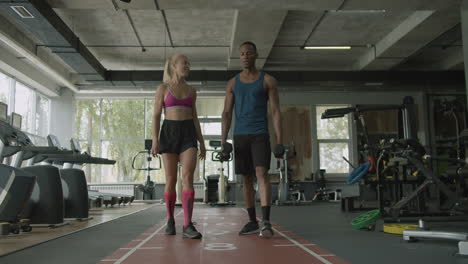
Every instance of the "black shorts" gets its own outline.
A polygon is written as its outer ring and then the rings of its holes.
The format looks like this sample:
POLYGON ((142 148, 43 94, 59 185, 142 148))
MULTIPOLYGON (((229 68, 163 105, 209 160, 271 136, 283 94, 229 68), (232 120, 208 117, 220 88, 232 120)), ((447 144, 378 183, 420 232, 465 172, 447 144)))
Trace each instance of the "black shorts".
POLYGON ((162 126, 160 133, 159 144, 159 153, 172 153, 179 154, 192 147, 197 148, 197 139, 195 127, 193 120, 184 120, 180 121, 176 120, 164 120, 162 126))
POLYGON ((255 135, 238 135, 234 136, 235 167, 235 173, 238 174, 246 175, 255 173, 255 167, 264 167, 268 170, 270 168, 271 154, 271 149, 269 135, 267 134, 257 134, 255 135))

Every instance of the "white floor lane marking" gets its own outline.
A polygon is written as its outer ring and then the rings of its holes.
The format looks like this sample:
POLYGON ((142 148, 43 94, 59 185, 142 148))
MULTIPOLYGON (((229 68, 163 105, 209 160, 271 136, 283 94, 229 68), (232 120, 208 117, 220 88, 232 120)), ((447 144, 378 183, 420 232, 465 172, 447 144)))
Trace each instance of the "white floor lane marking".
MULTIPOLYGON (((272 246, 279 247, 283 247, 294 246, 298 246, 295 244, 284 244, 280 245, 274 245, 272 246)), ((301 244, 304 246, 314 246, 317 244, 301 244)))
MULTIPOLYGON (((135 252, 143 246, 141 245, 143 245, 156 235, 159 231, 163 229, 167 224, 164 224, 154 232, 147 238, 141 242, 136 246, 130 250, 123 256, 117 260, 114 264, 120 264, 124 261, 135 252)), ((183 210, 181 210, 175 215, 177 216, 183 212, 183 210)))
MULTIPOLYGON (((311 250, 305 247, 304 245, 310 245, 308 244, 301 244, 275 228, 272 228, 273 230, 294 244, 294 245, 299 247, 325 264, 334 264, 322 257, 332 256, 336 256, 334 255, 322 255, 318 254, 311 250)), ((114 263, 115 264, 120 264, 130 256, 138 249, 146 249, 141 247, 152 238, 161 230, 167 225, 165 224, 159 228, 152 234, 147 238, 140 243, 138 245, 131 249, 123 256, 114 263)), ((177 216, 183 212, 183 210, 182 210, 178 212, 176 216, 177 216)), ((116 261, 114 260, 101 260, 104 261, 116 261)), ((246 211, 245 208, 244 211, 246 211)))
POLYGON ((278 229, 273 228, 277 233, 281 235, 287 239, 291 242, 295 244, 302 249, 313 256, 318 259, 325 264, 331 264, 333 263, 322 257, 322 256, 307 248, 295 240, 289 237, 280 231, 276 230, 278 229))
MULTIPOLYGON (((306 252, 313 256, 325 264, 333 264, 333 263, 322 257, 322 256, 307 248, 295 240, 291 238, 282 232, 272 227, 273 230, 288 240, 302 249, 306 252)), ((246 213, 248 211, 244 209, 243 209, 246 213)), ((258 220, 261 221, 261 219, 257 217, 258 220)))

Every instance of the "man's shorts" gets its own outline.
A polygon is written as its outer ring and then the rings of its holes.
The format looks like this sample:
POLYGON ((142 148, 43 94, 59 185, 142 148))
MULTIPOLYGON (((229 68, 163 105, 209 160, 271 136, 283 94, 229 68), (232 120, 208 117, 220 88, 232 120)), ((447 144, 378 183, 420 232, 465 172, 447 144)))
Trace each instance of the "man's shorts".
POLYGON ((271 149, 269 135, 267 134, 255 134, 251 135, 234 135, 235 173, 244 175, 253 174, 255 173, 255 167, 264 167, 268 170, 270 166, 271 156, 271 149))

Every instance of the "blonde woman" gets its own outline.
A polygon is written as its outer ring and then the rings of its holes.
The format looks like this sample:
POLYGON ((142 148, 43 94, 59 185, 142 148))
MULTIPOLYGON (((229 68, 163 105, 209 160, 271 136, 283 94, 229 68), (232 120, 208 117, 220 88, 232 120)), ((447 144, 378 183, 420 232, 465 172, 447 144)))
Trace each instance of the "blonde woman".
POLYGON ((163 82, 157 89, 155 97, 153 124, 153 143, 151 152, 154 157, 161 153, 165 170, 166 180, 164 197, 165 197, 168 220, 166 230, 166 235, 176 235, 174 215, 174 209, 176 200, 177 167, 179 160, 182 167, 182 182, 183 186, 182 197, 182 204, 184 212, 183 238, 199 239, 203 236, 196 229, 191 221, 194 201, 194 197, 193 178, 197 160, 197 139, 200 145, 200 152, 198 156, 201 160, 205 158, 206 152, 204 141, 201 131, 196 109, 196 90, 186 83, 185 79, 188 75, 190 70, 190 65, 187 57, 181 54, 177 54, 167 59, 164 73, 163 82), (164 109, 165 117, 161 129, 160 128, 161 113, 164 109))

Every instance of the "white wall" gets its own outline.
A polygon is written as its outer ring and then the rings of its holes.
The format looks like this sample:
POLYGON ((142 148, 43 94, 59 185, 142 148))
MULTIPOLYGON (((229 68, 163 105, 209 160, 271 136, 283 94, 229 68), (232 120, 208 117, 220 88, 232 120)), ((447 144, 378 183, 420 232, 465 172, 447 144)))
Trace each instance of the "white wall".
POLYGON ((60 97, 51 98, 51 122, 50 133, 57 136, 62 146, 69 149, 71 144, 69 142, 73 134, 74 117, 75 107, 75 99, 72 91, 67 89, 63 89, 60 97))

